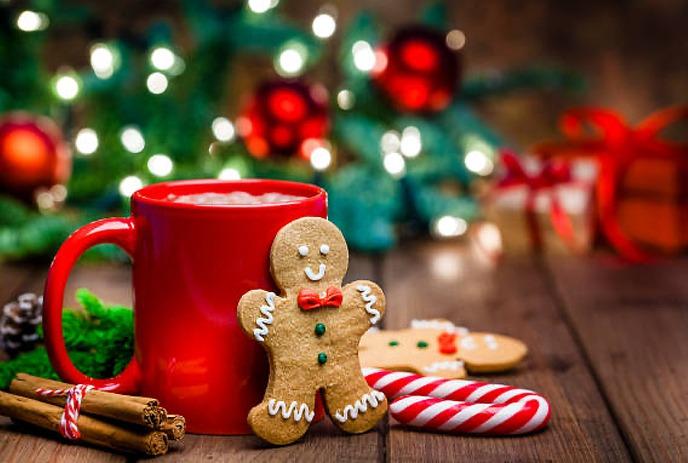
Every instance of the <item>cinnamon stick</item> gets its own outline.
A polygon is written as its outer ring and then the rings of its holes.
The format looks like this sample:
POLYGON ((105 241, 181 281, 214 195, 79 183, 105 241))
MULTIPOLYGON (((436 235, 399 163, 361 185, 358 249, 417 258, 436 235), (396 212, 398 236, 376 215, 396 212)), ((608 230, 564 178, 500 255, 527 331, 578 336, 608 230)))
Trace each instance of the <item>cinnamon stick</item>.
MULTIPOLYGON (((86 414, 105 417, 120 421, 144 426, 158 430, 167 420, 167 411, 161 407, 156 399, 118 394, 96 390, 92 390, 85 394, 81 404, 81 412, 86 414)), ((39 388, 58 389, 64 389, 72 387, 73 385, 52 380, 19 373, 12 382, 9 389, 11 393, 63 407, 66 400, 65 396, 50 397, 37 394, 35 390, 39 388)))
MULTIPOLYGON (((116 450, 153 456, 165 454, 168 449, 168 442, 167 435, 161 431, 150 431, 140 434, 131 430, 92 417, 80 415, 77 423, 81 436, 80 441, 116 450)), ((22 422, 28 423, 52 431, 59 432, 60 418, 63 412, 63 408, 33 399, 4 392, 0 392, 0 414, 22 422)))
POLYGON ((182 439, 185 435, 185 418, 180 415, 168 415, 166 421, 160 428, 161 431, 165 432, 169 440, 177 441, 182 439))

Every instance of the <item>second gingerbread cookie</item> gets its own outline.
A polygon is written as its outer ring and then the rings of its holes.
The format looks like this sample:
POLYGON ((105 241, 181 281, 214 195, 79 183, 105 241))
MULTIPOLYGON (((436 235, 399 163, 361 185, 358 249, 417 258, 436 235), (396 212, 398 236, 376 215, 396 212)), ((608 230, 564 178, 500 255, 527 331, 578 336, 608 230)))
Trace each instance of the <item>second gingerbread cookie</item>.
POLYGON ((342 281, 347 271, 349 257, 346 243, 340 231, 330 222, 321 218, 309 217, 295 220, 281 229, 274 240, 270 253, 272 278, 280 289, 280 295, 262 290, 251 290, 241 298, 238 307, 238 320, 246 334, 263 344, 268 353, 270 364, 269 382, 263 401, 251 410, 248 417, 249 424, 258 436, 274 444, 283 445, 296 441, 306 432, 314 416, 315 397, 318 390, 323 390, 327 412, 337 426, 348 433, 362 433, 374 427, 387 411, 387 402, 383 394, 370 388, 361 374, 358 356, 358 346, 361 336, 384 315, 385 295, 375 283, 368 281, 357 281, 342 287, 342 281))

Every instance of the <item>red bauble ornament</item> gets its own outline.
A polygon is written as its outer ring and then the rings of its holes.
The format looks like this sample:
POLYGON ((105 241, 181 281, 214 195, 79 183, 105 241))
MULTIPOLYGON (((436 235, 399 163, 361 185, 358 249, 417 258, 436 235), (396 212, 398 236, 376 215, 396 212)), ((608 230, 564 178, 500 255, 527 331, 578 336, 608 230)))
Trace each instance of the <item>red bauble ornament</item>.
POLYGON ((290 155, 298 153, 305 157, 301 148, 304 140, 324 138, 329 126, 326 89, 318 85, 308 85, 300 81, 277 80, 264 83, 260 85, 237 121, 237 127, 249 152, 258 159, 274 155, 290 155))
POLYGON ((0 118, 0 192, 5 192, 26 199, 31 199, 36 190, 66 183, 71 173, 71 151, 68 144, 64 140, 59 127, 49 118, 22 112, 11 112, 0 118))
POLYGON ((373 81, 381 92, 400 110, 412 112, 432 112, 441 110, 447 107, 457 92, 460 75, 460 56, 457 51, 450 49, 446 42, 446 35, 438 31, 422 26, 409 26, 399 30, 390 41, 377 52, 377 62, 373 72, 373 81))

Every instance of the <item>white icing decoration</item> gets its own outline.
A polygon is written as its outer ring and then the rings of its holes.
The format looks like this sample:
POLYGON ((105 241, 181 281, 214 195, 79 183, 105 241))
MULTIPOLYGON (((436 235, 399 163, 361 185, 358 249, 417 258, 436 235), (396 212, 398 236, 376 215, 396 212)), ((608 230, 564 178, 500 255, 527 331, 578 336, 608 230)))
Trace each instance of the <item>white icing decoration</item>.
POLYGON ((472 336, 465 336, 467 337, 463 337, 460 341, 460 347, 463 349, 470 350, 474 350, 478 347, 475 340, 472 336))
POLYGON ((496 339, 493 335, 485 335, 484 340, 487 347, 491 350, 496 350, 499 348, 499 344, 496 339))
POLYGON ((309 247, 306 245, 302 245, 298 247, 298 252, 300 256, 304 257, 308 255, 309 251, 309 247))
POLYGON ((255 339, 260 342, 264 342, 265 336, 267 336, 269 332, 268 325, 272 325, 274 318, 272 313, 275 308, 274 301, 276 294, 272 292, 268 292, 265 297, 266 305, 260 306, 260 311, 264 316, 256 319, 256 324, 258 327, 253 330, 255 339))
POLYGON ((448 370, 457 371, 463 368, 465 362, 456 360, 457 361, 441 361, 435 362, 423 368, 424 371, 430 373, 434 373, 441 370, 448 370))
POLYGON ((464 336, 468 335, 469 331, 466 327, 458 326, 449 321, 435 320, 422 320, 414 319, 411 323, 411 328, 416 329, 430 329, 446 331, 447 332, 459 334, 460 336, 464 336))
POLYGON ((368 409, 368 407, 375 408, 384 401, 386 395, 376 390, 371 390, 370 392, 363 395, 360 399, 355 401, 354 404, 345 405, 343 413, 339 410, 336 410, 335 417, 339 422, 343 423, 350 419, 354 420, 358 417, 359 413, 365 413, 368 409))
POLYGON ((325 244, 321 244, 320 247, 320 252, 322 255, 326 255, 330 252, 330 248, 329 245, 325 244))
POLYGON ((280 400, 270 399, 268 402, 268 413, 272 416, 276 416, 279 412, 284 419, 289 419, 293 416, 294 421, 299 422, 303 417, 309 423, 313 420, 314 412, 310 410, 307 404, 303 403, 300 404, 293 400, 287 408, 285 401, 280 400))
POLYGON ((377 302, 377 298, 375 295, 371 294, 372 290, 369 286, 365 285, 358 285, 356 288, 361 294, 363 301, 366 302, 365 307, 366 312, 370 315, 370 322, 373 326, 380 320, 381 316, 380 311, 376 309, 372 306, 377 302))
POLYGON ((304 270, 306 274, 307 277, 312 281, 318 281, 322 279, 324 277, 326 269, 326 265, 324 263, 320 263, 319 266, 319 270, 317 274, 313 272, 313 271, 310 266, 307 266, 304 270))

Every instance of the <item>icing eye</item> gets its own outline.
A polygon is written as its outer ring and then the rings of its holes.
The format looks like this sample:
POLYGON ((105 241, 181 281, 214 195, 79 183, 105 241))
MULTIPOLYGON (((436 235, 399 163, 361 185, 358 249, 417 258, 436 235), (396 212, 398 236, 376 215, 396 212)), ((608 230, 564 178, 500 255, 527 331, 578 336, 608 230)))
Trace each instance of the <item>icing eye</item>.
POLYGON ((298 247, 298 252, 300 256, 304 257, 308 255, 309 251, 309 247, 306 245, 302 245, 298 247))
POLYGON ((429 343, 423 340, 421 340, 417 342, 417 347, 421 349, 424 349, 428 347, 429 343))
POLYGON ((329 245, 325 244, 321 244, 320 248, 320 252, 322 255, 326 255, 330 252, 330 248, 329 245))

